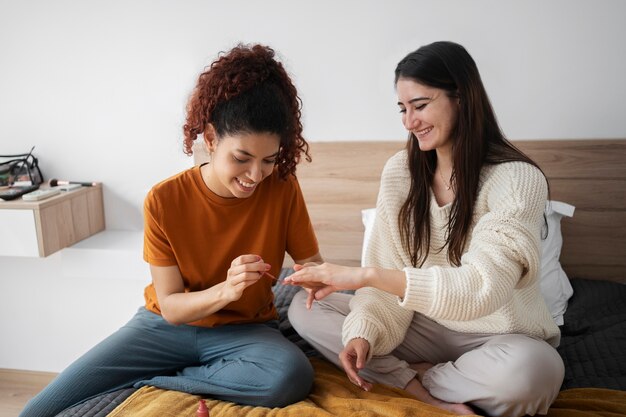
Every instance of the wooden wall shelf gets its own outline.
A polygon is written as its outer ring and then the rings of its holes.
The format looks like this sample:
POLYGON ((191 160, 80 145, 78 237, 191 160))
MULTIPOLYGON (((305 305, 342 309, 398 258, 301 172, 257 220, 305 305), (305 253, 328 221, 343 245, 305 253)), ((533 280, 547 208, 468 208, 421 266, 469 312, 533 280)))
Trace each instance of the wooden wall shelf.
POLYGON ((101 183, 91 187, 83 187, 70 191, 39 201, 25 201, 20 198, 12 201, 0 201, 0 256, 21 256, 44 257, 86 238, 105 229, 102 187, 101 183))

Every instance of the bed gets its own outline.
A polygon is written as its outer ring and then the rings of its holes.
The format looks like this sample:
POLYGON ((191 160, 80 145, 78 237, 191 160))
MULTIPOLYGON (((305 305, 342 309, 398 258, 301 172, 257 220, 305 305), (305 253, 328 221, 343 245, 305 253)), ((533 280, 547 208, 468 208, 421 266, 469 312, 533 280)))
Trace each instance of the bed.
MULTIPOLYGON (((563 243, 560 249, 560 264, 569 278, 574 291, 563 319, 560 353, 566 365, 566 373, 561 392, 549 412, 548 416, 626 416, 626 284, 626 209, 626 139, 605 140, 515 141, 517 145, 539 163, 550 181, 550 199, 566 202, 576 207, 575 216, 561 220, 563 243)), ((310 145, 314 163, 301 165, 298 175, 324 258, 328 261, 348 265, 360 265, 364 230, 360 211, 375 206, 380 173, 386 160, 405 145, 401 142, 317 142, 310 145)), ((379 385, 367 394, 351 384, 342 372, 325 361, 297 335, 287 320, 286 311, 296 288, 276 285, 275 302, 281 317, 280 330, 309 355, 316 371, 314 389, 306 400, 281 409, 241 406, 206 398, 212 416, 278 417, 289 416, 411 416, 445 416, 446 412, 411 399, 401 390, 379 385)), ((59 416, 121 417, 194 416, 200 396, 145 387, 138 390, 129 389, 103 395, 63 412, 59 416)), ((206 161, 206 151, 201 147, 195 147, 195 163, 206 161)), ((281 276, 289 275, 291 262, 287 258, 281 276)))

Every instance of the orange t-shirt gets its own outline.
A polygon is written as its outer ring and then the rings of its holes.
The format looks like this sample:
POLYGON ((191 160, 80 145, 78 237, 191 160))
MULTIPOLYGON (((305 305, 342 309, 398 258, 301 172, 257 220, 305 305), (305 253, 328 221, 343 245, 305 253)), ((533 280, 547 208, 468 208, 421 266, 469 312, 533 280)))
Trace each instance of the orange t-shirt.
MULTIPOLYGON (((144 206, 144 260, 155 266, 179 266, 186 292, 199 291, 213 286, 225 280, 232 261, 242 254, 256 254, 272 266, 270 273, 278 277, 286 251, 295 259, 304 259, 319 253, 318 245, 298 182, 294 175, 282 181, 276 171, 258 185, 252 196, 244 199, 219 197, 207 188, 201 176, 200 167, 196 166, 155 185, 147 195, 144 206)), ((266 276, 245 290, 240 299, 227 305, 219 311, 190 324, 207 327, 239 323, 258 323, 278 318, 273 301, 272 280, 266 276)), ((158 314, 160 310, 154 286, 149 284, 144 293, 147 309, 158 314)))

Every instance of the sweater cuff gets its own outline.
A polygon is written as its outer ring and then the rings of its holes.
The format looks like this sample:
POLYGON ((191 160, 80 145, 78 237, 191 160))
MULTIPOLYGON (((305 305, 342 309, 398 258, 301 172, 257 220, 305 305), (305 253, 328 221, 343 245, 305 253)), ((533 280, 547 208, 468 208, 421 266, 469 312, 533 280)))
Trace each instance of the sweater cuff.
POLYGON ((429 269, 411 268, 407 267, 403 269, 406 277, 406 289, 403 299, 398 298, 398 304, 404 308, 421 313, 426 315, 430 312, 434 298, 434 288, 435 280, 433 276, 433 270, 429 269))
POLYGON ((350 318, 350 315, 346 317, 343 325, 342 338, 342 342, 344 346, 351 340, 357 338, 361 338, 367 340, 370 346, 366 361, 370 360, 374 353, 374 349, 376 345, 376 341, 378 332, 376 326, 371 323, 367 318, 350 318))

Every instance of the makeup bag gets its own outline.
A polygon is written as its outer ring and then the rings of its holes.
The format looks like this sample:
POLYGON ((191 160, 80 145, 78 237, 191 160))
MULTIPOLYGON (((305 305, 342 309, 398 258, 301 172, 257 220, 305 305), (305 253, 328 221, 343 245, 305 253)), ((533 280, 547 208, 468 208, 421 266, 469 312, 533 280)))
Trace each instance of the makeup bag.
POLYGON ((40 169, 38 160, 33 154, 34 146, 27 154, 4 155, 0 155, 0 186, 21 185, 39 185, 45 180, 40 169))

